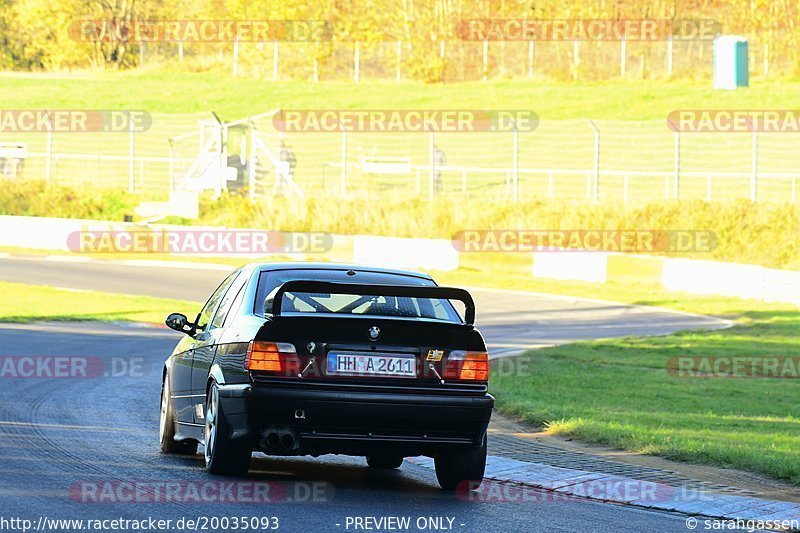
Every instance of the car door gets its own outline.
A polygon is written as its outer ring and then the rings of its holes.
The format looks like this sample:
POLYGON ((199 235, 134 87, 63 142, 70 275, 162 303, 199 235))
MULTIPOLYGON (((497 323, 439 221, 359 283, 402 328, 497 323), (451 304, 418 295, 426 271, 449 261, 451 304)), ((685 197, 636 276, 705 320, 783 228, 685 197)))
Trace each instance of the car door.
POLYGON ((196 340, 187 335, 182 337, 174 351, 169 366, 169 385, 171 396, 171 401, 177 421, 184 423, 193 423, 193 401, 191 394, 192 349, 196 340))
POLYGON ((185 384, 184 389, 180 394, 180 398, 175 399, 174 404, 179 411, 180 421, 196 422, 196 417, 194 412, 196 403, 204 404, 204 390, 201 398, 197 396, 193 386, 192 377, 193 362, 198 348, 202 349, 209 344, 208 326, 224 294, 240 271, 236 271, 228 276, 217 288, 208 300, 197 317, 197 329, 189 350, 185 354, 181 360, 176 360, 174 368, 180 367, 176 379, 185 384))
POLYGON ((227 315, 231 308, 233 302, 247 280, 248 275, 238 270, 227 282, 221 293, 218 301, 208 315, 201 318, 204 330, 196 336, 192 359, 191 381, 192 393, 195 423, 203 423, 203 418, 206 387, 209 371, 214 360, 217 346, 224 330, 223 326, 227 315))

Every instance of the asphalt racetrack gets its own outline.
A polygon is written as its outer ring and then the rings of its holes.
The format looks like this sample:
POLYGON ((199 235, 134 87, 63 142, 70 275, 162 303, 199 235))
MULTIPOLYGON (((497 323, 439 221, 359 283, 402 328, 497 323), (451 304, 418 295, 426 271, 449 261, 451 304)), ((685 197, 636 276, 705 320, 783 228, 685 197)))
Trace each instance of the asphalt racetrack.
MULTIPOLYGON (((557 501, 531 490, 520 502, 482 502, 439 490, 433 471, 407 462, 397 471, 370 471, 362 458, 337 457, 278 459, 255 454, 248 477, 239 480, 211 477, 202 468, 202 456, 183 457, 162 455, 157 444, 161 367, 179 335, 167 330, 83 323, 73 324, 0 325, 0 357, 85 357, 90 361, 88 377, 41 378, 3 377, 0 397, 0 519, 30 519, 29 528, 50 531, 96 530, 90 523, 54 524, 55 519, 173 520, 166 529, 181 530, 233 530, 233 522, 256 524, 256 530, 279 525, 279 531, 621 531, 686 531, 685 516, 580 500, 557 501), (226 517, 226 523, 209 521, 209 517, 226 517), (189 528, 186 520, 200 521, 189 528)), ((524 348, 573 340, 634 334, 664 334, 680 329, 724 326, 724 322, 657 310, 534 295, 475 290, 479 324, 495 354, 507 355, 524 348)), ((1 280, 196 300, 204 300, 224 275, 223 271, 0 258, 1 280)))

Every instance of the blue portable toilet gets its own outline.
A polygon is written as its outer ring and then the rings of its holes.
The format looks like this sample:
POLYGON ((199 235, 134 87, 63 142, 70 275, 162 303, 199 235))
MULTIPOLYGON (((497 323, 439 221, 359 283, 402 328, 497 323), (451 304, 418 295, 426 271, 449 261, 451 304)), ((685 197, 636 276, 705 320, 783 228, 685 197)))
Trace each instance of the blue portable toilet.
POLYGON ((713 41, 714 61, 714 89, 720 89, 733 90, 739 87, 748 87, 748 43, 745 38, 737 36, 719 36, 713 41))

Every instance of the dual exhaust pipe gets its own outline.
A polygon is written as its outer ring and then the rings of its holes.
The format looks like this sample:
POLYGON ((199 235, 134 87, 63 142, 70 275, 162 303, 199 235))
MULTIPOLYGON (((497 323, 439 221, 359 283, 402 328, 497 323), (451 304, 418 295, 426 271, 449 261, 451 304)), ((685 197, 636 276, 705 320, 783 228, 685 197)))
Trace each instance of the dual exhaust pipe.
MULTIPOLYGON (((292 451, 299 448, 299 442, 294 431, 287 427, 267 427, 262 433, 262 446, 268 450, 292 451)), ((295 420, 305 420, 305 411, 297 409, 294 414, 295 420)))
POLYGON ((285 450, 286 451, 292 450, 296 447, 297 441, 293 433, 287 430, 270 430, 266 432, 264 440, 268 448, 285 450))

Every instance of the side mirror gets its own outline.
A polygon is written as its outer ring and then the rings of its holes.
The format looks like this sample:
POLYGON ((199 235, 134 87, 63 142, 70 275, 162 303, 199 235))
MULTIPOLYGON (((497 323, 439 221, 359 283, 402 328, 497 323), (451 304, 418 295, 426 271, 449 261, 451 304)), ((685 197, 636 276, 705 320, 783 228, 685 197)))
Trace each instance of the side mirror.
POLYGON ((179 313, 172 313, 166 318, 165 323, 169 328, 189 335, 193 333, 195 329, 194 325, 190 325, 188 322, 188 318, 184 315, 179 313))

